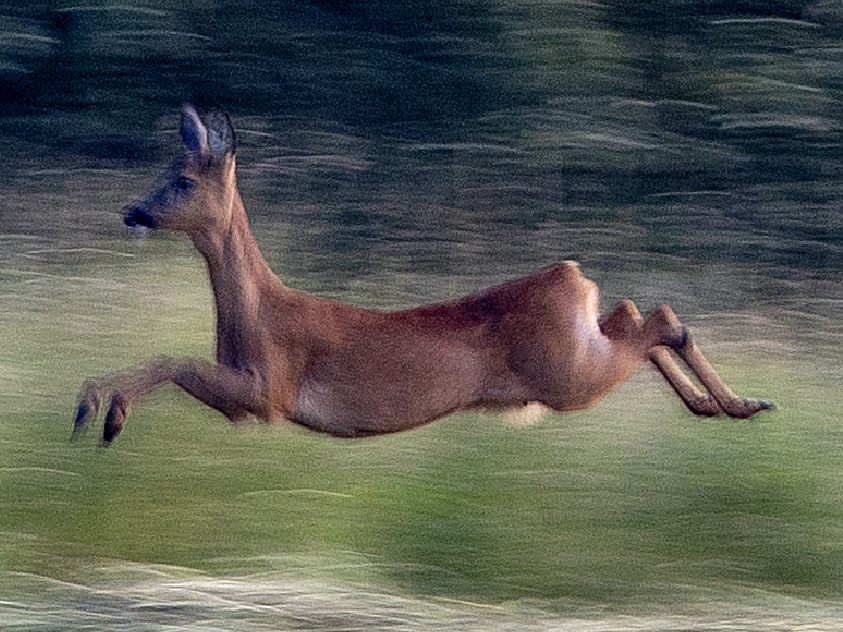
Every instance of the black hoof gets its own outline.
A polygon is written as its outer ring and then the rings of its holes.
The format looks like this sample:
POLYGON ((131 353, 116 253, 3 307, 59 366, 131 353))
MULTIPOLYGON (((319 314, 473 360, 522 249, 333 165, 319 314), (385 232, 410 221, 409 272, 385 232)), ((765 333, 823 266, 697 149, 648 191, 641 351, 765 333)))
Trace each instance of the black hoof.
POLYGON ((91 408, 87 403, 83 402, 78 405, 74 421, 74 425, 70 439, 72 441, 76 440, 84 433, 87 428, 88 422, 91 415, 91 408))
POLYGON ((114 439, 120 432, 122 430, 122 426, 114 423, 107 420, 104 426, 101 444, 104 447, 109 446, 114 439))
POLYGON ((74 426, 79 426, 83 425, 87 422, 87 418, 90 412, 90 407, 87 403, 83 402, 78 406, 74 422, 74 426))
POLYGON ((113 401, 106 416, 101 443, 106 448, 121 431, 125 417, 125 411, 120 405, 113 401))

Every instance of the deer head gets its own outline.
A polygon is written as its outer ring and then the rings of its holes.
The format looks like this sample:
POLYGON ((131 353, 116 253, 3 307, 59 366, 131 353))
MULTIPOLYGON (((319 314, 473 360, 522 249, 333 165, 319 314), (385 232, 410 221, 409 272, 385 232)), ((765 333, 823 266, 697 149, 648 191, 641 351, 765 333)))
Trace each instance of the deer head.
POLYGON ((184 105, 181 117, 181 131, 184 153, 173 161, 166 174, 164 183, 142 200, 128 205, 124 210, 124 223, 129 227, 140 226, 152 229, 180 230, 195 236, 207 232, 214 232, 225 228, 231 221, 232 205, 236 192, 235 169, 235 134, 229 118, 225 113, 212 113, 203 121, 192 105, 184 105))

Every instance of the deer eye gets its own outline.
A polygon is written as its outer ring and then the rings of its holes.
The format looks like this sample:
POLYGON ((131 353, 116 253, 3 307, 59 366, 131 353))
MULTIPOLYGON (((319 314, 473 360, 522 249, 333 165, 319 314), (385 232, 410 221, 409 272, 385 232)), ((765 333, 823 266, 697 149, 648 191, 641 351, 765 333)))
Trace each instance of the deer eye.
POLYGON ((176 189, 180 192, 187 193, 191 191, 194 187, 194 182, 190 179, 186 177, 180 177, 175 180, 174 185, 176 189))

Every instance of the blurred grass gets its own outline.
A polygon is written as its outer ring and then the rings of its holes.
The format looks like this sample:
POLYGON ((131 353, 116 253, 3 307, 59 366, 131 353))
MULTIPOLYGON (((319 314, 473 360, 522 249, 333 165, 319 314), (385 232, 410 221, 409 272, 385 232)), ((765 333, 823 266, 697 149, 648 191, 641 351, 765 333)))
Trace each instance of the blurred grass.
POLYGON ((460 610, 444 614, 428 596, 492 603, 515 600, 562 611, 644 610, 645 619, 576 627, 568 619, 542 627, 532 610, 512 628, 714 630, 694 620, 650 617, 702 603, 728 629, 830 628, 840 620, 843 465, 841 461, 841 237, 841 9, 833 2, 590 2, 342 3, 152 2, 147 5, 0 2, 0 80, 5 107, 0 118, 0 341, 0 626, 22 611, 20 629, 56 629, 72 611, 84 630, 144 614, 152 627, 180 612, 188 629, 198 621, 227 621, 237 602, 248 615, 270 602, 293 617, 265 623, 269 629, 372 629, 404 606, 386 593, 408 593, 407 608, 434 612, 443 629, 502 629, 507 625, 460 610), (150 185, 177 141, 177 103, 222 104, 236 119, 243 191, 266 257, 291 285, 364 304, 391 308, 456 295, 565 258, 577 258, 602 289, 605 304, 630 295, 645 309, 662 300, 674 303, 725 377, 742 393, 775 398, 781 409, 751 422, 692 419, 653 371, 644 371, 594 409, 517 429, 486 415, 460 415, 408 434, 357 442, 337 441, 290 426, 234 428, 181 393, 162 392, 140 406, 110 450, 96 448, 96 428, 80 445, 68 445, 73 400, 81 379, 162 354, 211 356, 211 307, 201 264, 183 241, 162 235, 141 245, 118 240, 118 208, 150 185), (363 597, 342 582, 372 590, 363 597))
POLYGON ((548 608, 577 601, 619 609, 635 604, 693 602, 705 588, 731 584, 825 599, 839 595, 842 524, 838 371, 824 369, 807 356, 742 339, 717 344, 717 322, 700 330, 698 336, 727 380, 741 393, 775 398, 781 408, 754 421, 700 420, 688 415, 658 376, 646 369, 592 411, 546 418, 535 427, 520 428, 483 414, 458 415, 410 433, 360 441, 335 440, 288 425, 233 427, 183 394, 171 390, 152 397, 135 411, 119 440, 109 450, 97 447, 97 427, 80 444, 68 444, 74 395, 83 377, 131 364, 160 353, 209 355, 212 342, 210 304, 203 271, 195 258, 165 239, 147 242, 134 258, 131 244, 101 245, 104 252, 27 250, 36 260, 26 295, 10 291, 21 286, 5 283, 7 307, 0 322, 2 388, 0 438, 0 571, 24 571, 71 581, 88 573, 93 566, 124 561, 182 566, 222 576, 291 571, 306 576, 325 574, 338 581, 368 580, 407 593, 489 602, 535 600, 548 608), (50 266, 66 272, 53 279, 50 266), (166 266, 156 263, 166 250, 166 266))

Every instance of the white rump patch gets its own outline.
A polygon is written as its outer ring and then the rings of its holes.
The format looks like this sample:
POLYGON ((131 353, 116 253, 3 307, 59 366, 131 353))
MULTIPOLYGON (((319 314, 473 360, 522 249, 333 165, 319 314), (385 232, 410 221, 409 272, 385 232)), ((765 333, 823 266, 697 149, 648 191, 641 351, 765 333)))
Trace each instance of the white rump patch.
POLYGON ((508 423, 517 426, 529 426, 538 422, 545 413, 549 412, 549 408, 538 402, 529 402, 523 406, 515 408, 508 408, 504 411, 503 416, 504 420, 508 423))

